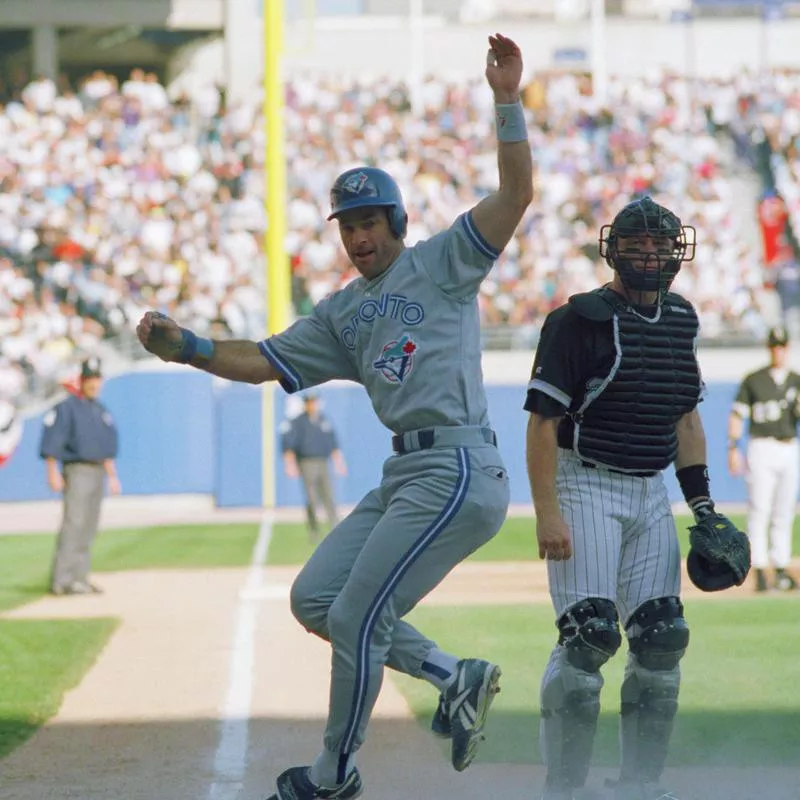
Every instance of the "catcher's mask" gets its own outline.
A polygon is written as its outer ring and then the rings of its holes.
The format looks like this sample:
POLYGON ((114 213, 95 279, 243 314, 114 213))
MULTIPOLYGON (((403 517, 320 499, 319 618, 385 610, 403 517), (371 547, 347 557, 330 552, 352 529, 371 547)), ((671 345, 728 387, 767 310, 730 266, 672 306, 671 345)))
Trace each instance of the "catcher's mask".
POLYGON ((327 219, 332 220, 348 209, 371 207, 386 207, 391 232, 397 238, 404 238, 407 231, 407 216, 400 190, 394 179, 382 169, 364 166, 347 170, 336 179, 330 193, 331 212, 327 219))
POLYGON ((694 260, 696 232, 693 226, 684 226, 674 213, 645 196, 626 205, 616 216, 610 225, 603 225, 600 232, 600 254, 617 273, 626 289, 641 292, 658 292, 658 302, 669 288, 684 261, 694 260))

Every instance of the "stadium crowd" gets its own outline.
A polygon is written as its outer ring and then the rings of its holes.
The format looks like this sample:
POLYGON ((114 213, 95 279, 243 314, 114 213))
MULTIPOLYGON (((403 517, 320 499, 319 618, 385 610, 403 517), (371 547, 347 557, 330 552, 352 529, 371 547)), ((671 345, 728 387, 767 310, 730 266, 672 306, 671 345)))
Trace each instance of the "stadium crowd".
MULTIPOLYGON (((200 95, 171 97, 155 76, 136 69, 123 83, 98 70, 74 88, 45 79, 32 80, 0 107, 0 396, 21 397, 33 384, 60 381, 80 355, 95 352, 103 339, 130 332, 143 309, 157 307, 195 330, 219 336, 258 337, 263 329, 263 130, 260 99, 229 105, 214 86, 200 95)), ((609 278, 597 248, 598 231, 634 193, 649 192, 697 228, 697 258, 683 269, 674 286, 697 304, 705 337, 763 332, 763 275, 758 253, 740 233, 726 139, 716 134, 736 115, 742 87, 733 82, 693 82, 668 74, 610 82, 608 105, 596 108, 586 77, 557 73, 533 79, 525 93, 537 173, 535 199, 515 237, 484 284, 480 302, 485 325, 515 331, 515 344, 532 346, 544 316, 571 293, 590 289, 609 278)), ((491 100, 481 80, 455 83, 429 78, 413 108, 406 86, 385 80, 356 83, 299 76, 287 88, 286 138, 289 185, 287 250, 292 270, 295 311, 302 316, 322 297, 354 277, 340 250, 336 226, 326 222, 329 187, 339 171, 358 162, 376 163, 397 177, 408 203, 410 244, 445 225, 490 190, 496 178, 491 100)), ((793 185, 800 186, 797 148, 783 153, 794 164, 793 185)))
POLYGON ((740 87, 740 113, 736 122, 752 143, 763 145, 767 163, 762 166, 766 169, 765 184, 783 198, 795 240, 800 240, 800 72, 781 70, 771 73, 759 81, 740 87))

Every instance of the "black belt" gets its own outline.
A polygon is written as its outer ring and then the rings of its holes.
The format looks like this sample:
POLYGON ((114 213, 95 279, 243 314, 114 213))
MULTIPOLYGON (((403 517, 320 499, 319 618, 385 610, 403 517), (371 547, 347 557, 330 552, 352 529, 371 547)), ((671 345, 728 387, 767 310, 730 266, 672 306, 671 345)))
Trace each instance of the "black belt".
POLYGON ((592 463, 581 460, 581 465, 590 469, 603 469, 613 473, 628 476, 646 478, 657 476, 658 471, 626 471, 592 463))
POLYGON ((792 436, 788 437, 784 437, 766 436, 760 437, 756 436, 751 438, 757 439, 774 440, 781 443, 791 443, 796 441, 796 437, 792 436))
MULTIPOLYGON (((434 429, 422 429, 417 432, 417 438, 419 443, 419 447, 414 449, 424 450, 430 449, 434 446, 436 433, 434 429)), ((403 435, 393 435, 391 440, 393 452, 397 454, 405 454, 413 451, 406 448, 403 435)), ((495 432, 489 428, 482 428, 480 432, 487 444, 497 446, 497 438, 495 432)))
POLYGON ((96 461, 76 460, 65 462, 64 463, 65 466, 74 465, 82 465, 99 466, 103 466, 104 461, 96 461))

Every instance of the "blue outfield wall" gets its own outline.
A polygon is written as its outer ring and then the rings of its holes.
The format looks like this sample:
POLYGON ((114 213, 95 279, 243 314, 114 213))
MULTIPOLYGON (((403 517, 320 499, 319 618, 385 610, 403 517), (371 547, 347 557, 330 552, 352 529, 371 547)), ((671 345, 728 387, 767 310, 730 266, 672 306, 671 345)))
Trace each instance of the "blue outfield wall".
MULTIPOLYGON (((127 374, 107 380, 102 398, 115 417, 120 433, 119 475, 126 495, 213 494, 219 507, 260 506, 262 502, 261 431, 261 388, 218 381, 203 373, 179 370, 127 374)), ((348 464, 348 476, 336 479, 337 499, 344 504, 354 504, 379 481, 383 461, 390 453, 390 435, 377 420, 363 389, 351 384, 321 386, 322 407, 338 430, 341 447, 348 464)), ((487 388, 491 416, 510 475, 512 503, 525 504, 530 502, 525 466, 524 443, 527 414, 522 408, 524 386, 491 385, 487 388)), ((732 383, 711 383, 701 409, 709 445, 709 464, 714 495, 718 501, 745 502, 746 488, 743 478, 733 478, 727 473, 725 445, 727 418, 736 386, 732 383)), ((0 469, 0 501, 27 501, 55 498, 46 485, 44 465, 37 455, 42 424, 42 416, 26 420, 22 441, 10 461, 0 469)), ((300 483, 284 476, 279 451, 275 448, 276 494, 278 506, 295 506, 303 504, 300 483)), ((280 388, 275 390, 275 425, 279 424, 286 412, 287 398, 280 388)), ((680 493, 671 468, 665 473, 672 500, 680 501, 680 493)))

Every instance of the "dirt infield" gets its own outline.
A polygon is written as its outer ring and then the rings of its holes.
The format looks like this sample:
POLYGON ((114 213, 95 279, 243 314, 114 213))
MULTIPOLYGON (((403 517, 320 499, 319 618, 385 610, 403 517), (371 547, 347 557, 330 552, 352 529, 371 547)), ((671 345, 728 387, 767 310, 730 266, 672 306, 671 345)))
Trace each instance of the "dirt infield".
MULTIPOLYGON (((276 774, 289 765, 309 762, 319 745, 327 699, 330 656, 328 646, 303 631, 289 615, 288 593, 295 568, 265 568, 115 573, 102 575, 105 595, 44 599, 4 615, 10 618, 120 617, 121 625, 82 684, 67 695, 58 715, 0 765, 0 796, 21 800, 119 800, 255 800, 269 794, 276 774), (240 665, 232 675, 231 663, 240 665)), ((470 800, 537 798, 542 776, 540 766, 478 763, 462 774, 452 772, 443 747, 412 719, 406 703, 391 681, 386 681, 359 761, 366 784, 365 796, 389 800, 458 797, 470 800)), ((459 566, 425 602, 433 604, 541 601, 547 596, 542 564, 468 564, 459 566)), ((683 800, 800 800, 800 770, 749 770, 729 772, 685 771, 668 775, 683 800)))

